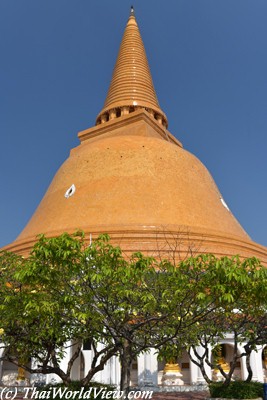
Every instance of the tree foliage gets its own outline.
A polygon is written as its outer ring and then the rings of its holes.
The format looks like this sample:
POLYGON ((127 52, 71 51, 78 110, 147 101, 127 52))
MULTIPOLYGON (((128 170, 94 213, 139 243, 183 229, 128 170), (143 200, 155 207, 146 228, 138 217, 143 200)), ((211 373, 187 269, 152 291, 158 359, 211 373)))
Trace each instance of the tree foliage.
MULTIPOLYGON (((189 350, 189 354, 192 361, 199 366, 207 382, 212 382, 206 371, 206 366, 219 371, 224 380, 225 385, 229 384, 233 376, 235 370, 242 357, 246 357, 246 363, 248 371, 248 376, 247 381, 251 380, 252 376, 252 372, 250 364, 250 357, 252 350, 257 350, 257 346, 267 344, 267 269, 260 264, 259 260, 253 258, 242 260, 237 256, 230 258, 224 257, 219 260, 209 254, 206 270, 210 277, 210 286, 205 289, 213 299, 217 299, 217 306, 212 312, 208 314, 206 319, 201 321, 198 327, 197 341, 190 343, 189 350), (212 357, 211 348, 215 348, 219 341, 223 341, 228 335, 232 335, 233 345, 233 353, 229 365, 229 369, 225 370, 220 362, 220 357, 212 357), (239 346, 243 346, 241 352, 239 346)), ((199 296, 205 296, 201 292, 199 296)))
POLYGON ((68 385, 71 380, 71 373, 75 360, 80 356, 83 342, 90 340, 93 352, 92 363, 81 383, 87 384, 97 372, 103 369, 108 359, 115 355, 119 356, 121 365, 121 389, 126 390, 129 385, 131 363, 136 356, 152 347, 158 351, 159 356, 168 360, 175 359, 182 347, 190 348, 194 355, 194 361, 205 372, 205 362, 210 361, 207 343, 212 343, 221 338, 230 330, 237 333, 238 341, 247 340, 251 350, 258 343, 266 339, 261 332, 259 322, 266 313, 266 271, 256 259, 241 261, 236 257, 218 259, 211 255, 200 255, 181 262, 178 267, 167 260, 156 260, 137 252, 126 260, 120 248, 111 244, 108 235, 102 235, 88 246, 81 231, 73 235, 65 233, 55 238, 48 238, 41 234, 27 259, 12 253, 0 252, 0 335, 5 351, 2 358, 22 367, 32 373, 55 373, 68 385), (61 362, 71 346, 72 350, 67 367, 63 370, 61 362), (204 349, 204 355, 198 356, 196 348, 200 343, 204 349), (34 363, 28 364, 29 359, 35 359, 34 363))

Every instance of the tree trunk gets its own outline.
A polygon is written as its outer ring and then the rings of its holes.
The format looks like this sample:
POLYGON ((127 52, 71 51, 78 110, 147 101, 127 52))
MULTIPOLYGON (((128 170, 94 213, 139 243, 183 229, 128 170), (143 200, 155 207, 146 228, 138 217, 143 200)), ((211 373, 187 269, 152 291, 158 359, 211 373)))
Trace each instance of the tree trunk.
POLYGON ((199 366, 201 372, 203 376, 203 377, 208 384, 212 383, 212 381, 208 376, 206 372, 203 360, 202 361, 199 366))
POLYGON ((252 379, 253 373, 250 363, 250 359, 251 351, 246 354, 246 365, 248 373, 248 378, 247 376, 246 382, 250 382, 252 379))
POLYGON ((193 363, 199 367, 203 376, 203 377, 208 384, 210 384, 212 381, 208 376, 206 372, 205 365, 205 361, 207 358, 207 352, 205 348, 205 352, 201 357, 198 353, 195 347, 193 345, 192 348, 196 358, 198 359, 198 361, 193 358, 191 354, 190 350, 187 352, 190 359, 193 363))
POLYGON ((93 349, 93 358, 92 360, 91 367, 88 372, 86 376, 81 380, 81 382, 83 386, 88 384, 96 373, 104 369, 106 363, 110 358, 116 354, 117 354, 118 348, 117 346, 108 346, 100 351, 97 351, 97 345, 94 343, 92 343, 93 349))
POLYGON ((130 377, 132 361, 131 352, 131 347, 128 341, 125 341, 124 345, 121 350, 120 356, 121 368, 121 374, 120 389, 123 393, 125 399, 126 398, 129 392, 130 382, 130 377))

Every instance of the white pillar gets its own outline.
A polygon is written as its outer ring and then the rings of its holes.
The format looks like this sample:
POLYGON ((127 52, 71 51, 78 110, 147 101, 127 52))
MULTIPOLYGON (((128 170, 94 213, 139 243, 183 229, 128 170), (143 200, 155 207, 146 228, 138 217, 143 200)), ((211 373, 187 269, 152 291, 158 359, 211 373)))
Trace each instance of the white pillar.
POLYGON ((140 386, 153 385, 157 385, 158 364, 157 359, 157 355, 155 349, 150 349, 150 351, 144 354, 141 354, 138 358, 137 363, 138 361, 138 383, 140 386))
POLYGON ((101 382, 108 384, 119 386, 120 380, 120 367, 119 358, 114 356, 109 359, 106 364, 104 368, 101 372, 101 382))
POLYGON ((120 365, 119 358, 115 356, 110 359, 110 384, 112 384, 118 386, 119 386, 120 382, 120 369, 121 371, 120 365))
POLYGON ((246 365, 246 361, 245 357, 242 357, 240 360, 241 374, 241 378, 242 380, 246 380, 248 375, 248 373, 246 365))
POLYGON ((251 369, 252 367, 253 375, 252 380, 255 381, 264 382, 264 378, 262 364, 262 346, 257 346, 257 351, 252 351, 250 359, 251 369))
POLYGON ((92 359, 92 351, 90 350, 82 350, 84 358, 84 371, 85 377, 89 371, 91 367, 92 359))
POLYGON ((144 382, 145 368, 144 358, 144 354, 140 354, 137 358, 138 377, 138 385, 140 386, 144 386, 144 382))
MULTIPOLYGON (((205 384, 206 382, 199 367, 190 360, 190 367, 191 375, 190 373, 191 379, 191 384, 197 383, 198 384, 205 384)), ((198 346, 196 349, 198 354, 201 356, 203 355, 205 350, 204 349, 202 346, 198 346)), ((211 376, 211 369, 205 362, 205 369, 207 374, 210 379, 211 376)), ((193 351, 191 351, 191 353, 192 357, 198 361, 194 355, 193 351)))
MULTIPOLYGON (((75 360, 72 366, 71 373, 70 375, 72 380, 80 380, 81 359, 81 355, 79 354, 77 358, 75 360)), ((78 348, 78 342, 77 344, 73 344, 70 350, 70 359, 78 348)))
POLYGON ((198 375, 199 369, 197 365, 190 360, 190 384, 196 384, 198 381, 198 375))

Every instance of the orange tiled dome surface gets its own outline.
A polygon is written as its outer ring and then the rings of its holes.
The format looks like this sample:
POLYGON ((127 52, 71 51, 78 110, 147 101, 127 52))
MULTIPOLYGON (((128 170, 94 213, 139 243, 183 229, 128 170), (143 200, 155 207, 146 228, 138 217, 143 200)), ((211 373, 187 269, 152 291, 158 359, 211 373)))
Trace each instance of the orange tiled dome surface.
POLYGON ((39 233, 45 233, 51 236, 67 231, 72 232, 79 229, 95 235, 105 232, 113 234, 125 250, 144 250, 154 253, 175 234, 181 248, 181 236, 183 241, 181 253, 185 254, 193 245, 196 252, 214 252, 219 255, 224 254, 233 254, 266 256, 266 249, 252 242, 246 233, 226 206, 219 191, 207 169, 196 157, 171 140, 171 135, 165 138, 160 135, 161 126, 144 111, 138 111, 106 124, 103 133, 96 127, 82 133, 81 136, 88 134, 90 138, 83 141, 81 145, 71 151, 70 156, 61 167, 55 176, 48 190, 29 223, 13 244, 18 249, 23 249, 32 244, 39 233), (72 186, 72 193, 68 198, 64 197, 72 186))

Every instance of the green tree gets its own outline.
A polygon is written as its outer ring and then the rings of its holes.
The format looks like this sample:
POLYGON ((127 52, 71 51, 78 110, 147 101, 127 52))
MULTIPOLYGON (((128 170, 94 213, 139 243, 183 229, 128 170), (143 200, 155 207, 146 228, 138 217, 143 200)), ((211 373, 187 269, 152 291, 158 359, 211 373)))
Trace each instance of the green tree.
MULTIPOLYGON (((79 285, 77 278, 77 271, 81 271, 86 262, 86 247, 82 232, 73 236, 64 234, 56 238, 49 239, 44 236, 40 236, 29 257, 25 259, 11 253, 2 252, 0 259, 1 270, 0 309, 0 318, 1 340, 5 349, 4 358, 32 373, 57 374, 67 385, 70 381, 73 364, 80 354, 83 341, 91 337, 95 340, 100 340, 99 333, 101 329, 98 324, 99 320, 93 308, 86 310, 87 321, 84 320, 84 312, 80 298, 73 296, 79 285), (61 368, 60 363, 71 346, 74 350, 65 371, 61 368), (28 362, 31 357, 35 362, 29 366, 28 362)), ((116 353, 116 347, 105 344, 101 350, 96 349, 88 376, 90 377, 103 368, 107 360, 116 353)))
POLYGON ((246 357, 246 362, 248 370, 248 376, 247 381, 251 380, 252 376, 252 372, 249 360, 252 350, 256 350, 256 345, 263 345, 267 340, 266 328, 267 324, 267 269, 260 264, 259 260, 253 258, 242 260, 237 256, 231 258, 225 257, 218 259, 211 255, 209 255, 206 264, 206 271, 210 278, 209 286, 206 287, 204 293, 199 293, 199 296, 206 296, 207 292, 212 298, 216 299, 217 306, 212 312, 208 314, 206 319, 201 321, 198 325, 197 341, 190 344, 189 349, 189 355, 191 359, 201 370, 203 375, 207 382, 212 382, 206 371, 206 365, 213 369, 219 370, 224 380, 225 385, 229 384, 238 363, 242 357, 246 357), (215 348, 219 341, 224 339, 228 334, 232 334, 233 342, 233 354, 230 362, 229 369, 226 370, 220 362, 220 357, 212 356, 210 349, 215 348), (240 353, 238 350, 238 346, 245 343, 244 350, 240 353))
POLYGON ((117 343, 121 365, 121 390, 127 390, 130 383, 130 373, 132 361, 141 353, 151 348, 159 349, 164 347, 166 352, 167 344, 179 336, 184 339, 191 333, 193 325, 200 319, 205 317, 214 308, 213 299, 202 298, 198 300, 198 293, 205 285, 206 275, 203 275, 201 270, 192 268, 182 269, 177 268, 167 261, 158 262, 154 259, 136 252, 129 260, 123 259, 120 248, 114 248, 105 236, 101 241, 94 241, 89 250, 87 269, 83 269, 82 274, 79 278, 80 285, 79 290, 86 309, 92 304, 91 293, 93 293, 95 310, 102 320, 102 324, 105 328, 102 333, 107 341, 117 343))
POLYGON ((201 276, 203 271, 190 268, 186 272, 165 261, 158 262, 137 252, 128 260, 123 257, 121 249, 111 245, 106 234, 87 246, 82 233, 74 235, 64 234, 56 238, 48 238, 40 236, 29 257, 25 259, 11 253, 1 253, 1 283, 0 296, 2 301, 0 309, 0 324, 5 352, 4 357, 32 373, 56 373, 67 385, 70 381, 73 364, 80 354, 83 341, 90 339, 94 353, 92 364, 82 383, 87 384, 96 373, 103 368, 107 360, 115 354, 119 355, 121 363, 121 389, 126 390, 129 385, 131 363, 136 356, 152 347, 159 348, 181 335, 185 336, 196 322, 212 310, 211 302, 207 308, 206 298, 197 300, 198 293, 205 284, 201 276), (61 369, 60 363, 70 346, 75 347, 66 370, 61 369), (28 361, 32 357, 36 362, 29 366, 28 361))
MULTIPOLYGON (((260 264, 250 260, 243 264, 232 259, 217 259, 212 255, 192 257, 176 266, 165 260, 156 260, 137 252, 128 259, 124 258, 120 248, 111 244, 107 235, 103 235, 88 246, 82 233, 70 235, 66 233, 56 238, 47 238, 41 235, 27 259, 14 254, 2 252, 0 256, 0 334, 5 349, 4 358, 24 368, 32 373, 56 373, 66 385, 71 382, 71 372, 75 361, 80 355, 83 341, 90 339, 93 351, 92 365, 81 383, 86 384, 103 368, 110 357, 118 354, 121 364, 121 389, 127 392, 130 382, 131 362, 141 353, 152 347, 158 350, 160 356, 168 360, 175 358, 182 347, 190 347, 194 353, 198 344, 205 339, 209 344, 223 336, 224 332, 234 327, 229 322, 235 306, 241 314, 245 311, 255 319, 259 315, 253 311, 265 312, 262 296, 266 296, 266 277, 260 264), (70 346, 74 347, 66 369, 61 369, 61 362, 70 346), (248 295, 247 303, 242 303, 245 299, 244 292, 248 295), (29 358, 36 360, 29 366, 29 358), (249 308, 245 304, 256 304, 249 308)), ((256 335, 248 336, 248 324, 243 327, 242 336, 250 339, 250 349, 255 345, 256 335)), ((194 357, 205 375, 204 360, 208 360, 208 353, 202 358, 194 357)))

